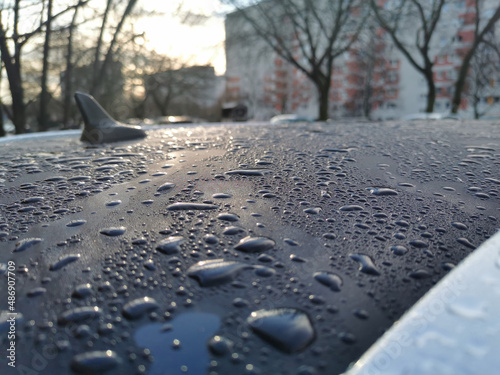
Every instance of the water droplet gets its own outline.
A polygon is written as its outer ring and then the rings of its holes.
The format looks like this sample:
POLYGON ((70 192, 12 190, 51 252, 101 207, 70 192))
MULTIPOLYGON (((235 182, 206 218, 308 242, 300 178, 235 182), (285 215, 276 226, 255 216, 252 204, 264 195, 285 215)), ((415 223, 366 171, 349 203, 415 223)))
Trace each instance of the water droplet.
POLYGON ((231 353, 233 349, 233 342, 225 337, 219 336, 218 335, 211 338, 208 343, 208 346, 210 350, 214 355, 218 356, 222 356, 231 353))
POLYGON ((226 213, 222 213, 217 216, 218 221, 219 220, 233 222, 238 221, 239 219, 239 218, 236 214, 226 213))
POLYGON ((106 201, 105 206, 110 207, 116 206, 122 203, 122 201, 120 200, 114 200, 112 201, 107 202, 106 201))
POLYGON ((29 291, 28 290, 27 296, 30 297, 34 297, 39 296, 47 292, 46 288, 40 287, 38 287, 33 289, 29 291))
POLYGON ((204 241, 208 244, 217 244, 219 241, 218 237, 214 235, 208 234, 203 237, 204 241))
POLYGON ((377 276, 381 274, 380 273, 369 256, 364 254, 349 254, 350 258, 358 262, 360 266, 359 270, 364 273, 371 275, 377 276))
POLYGON ((91 284, 87 283, 83 284, 81 284, 76 286, 74 291, 73 291, 72 295, 77 298, 84 298, 92 294, 92 288, 91 284))
POLYGON ((111 228, 106 228, 101 230, 100 233, 105 235, 108 236, 112 236, 110 237, 122 235, 126 232, 126 228, 124 227, 109 227, 111 228))
POLYGON ((355 211, 362 211, 363 209, 364 208, 358 205, 347 205, 345 206, 340 207, 340 211, 348 212, 355 211))
POLYGON ((215 259, 213 260, 201 261, 190 267, 187 271, 187 275, 197 280, 201 287, 218 285, 232 281, 242 269, 250 267, 242 263, 231 261, 225 261, 222 259, 215 259))
POLYGON ((108 350, 104 351, 94 351, 78 354, 74 356, 71 362, 71 366, 72 370, 78 373, 99 373, 113 369, 119 365, 121 361, 117 354, 114 351, 108 350))
POLYGON ((398 192, 395 190, 387 188, 371 188, 370 191, 373 195, 378 196, 391 196, 398 195, 398 192))
POLYGON ((458 316, 468 319, 482 319, 487 317, 487 311, 486 306, 484 301, 479 298, 473 297, 461 297, 447 306, 447 309, 452 313, 458 316))
POLYGON ((96 306, 83 306, 85 307, 80 307, 68 310, 63 313, 58 320, 59 324, 64 325, 71 322, 78 322, 90 319, 94 319, 101 315, 101 310, 96 306))
POLYGON ((399 245, 395 245, 391 247, 391 251, 396 255, 402 256, 408 252, 408 250, 405 246, 399 245))
POLYGON ((272 172, 270 170, 266 169, 248 169, 246 170, 234 170, 226 172, 226 174, 230 175, 234 175, 253 176, 262 176, 266 173, 272 172))
POLYGON ((226 227, 222 233, 222 234, 227 235, 234 235, 245 232, 246 231, 242 228, 234 226, 229 226, 231 227, 226 227))
POLYGON ((16 325, 20 325, 24 318, 22 313, 18 312, 14 315, 10 312, 6 310, 2 310, 1 312, 0 310, 0 334, 6 334, 9 330, 11 326, 12 318, 14 318, 16 325))
POLYGON ((299 246, 299 243, 289 238, 284 238, 283 242, 284 241, 287 244, 291 246, 299 246))
POLYGON ((253 266, 255 270, 255 274, 258 276, 263 277, 268 277, 272 276, 277 273, 275 272, 277 271, 272 268, 258 265, 254 266, 253 266))
POLYGON ((467 225, 464 224, 459 222, 452 222, 451 225, 456 228, 460 230, 466 230, 468 229, 467 225))
POLYGON ((471 249, 475 249, 476 248, 467 238, 463 238, 463 237, 461 238, 457 238, 456 241, 461 244, 471 249))
POLYGON ((59 260, 55 263, 51 265, 49 269, 52 271, 54 271, 58 270, 71 263, 76 261, 80 258, 81 254, 69 254, 59 258, 59 260))
POLYGON ((122 313, 127 319, 133 320, 141 318, 145 314, 154 310, 158 308, 159 306, 156 301, 152 298, 145 296, 147 297, 138 298, 127 303, 123 306, 122 313))
POLYGON ((156 248, 156 249, 165 254, 169 255, 177 253, 181 251, 180 245, 186 241, 184 237, 178 236, 172 236, 159 242, 156 248))
POLYGON ((255 252, 262 252, 270 249, 275 246, 275 241, 269 238, 263 237, 255 237, 247 236, 239 241, 239 242, 235 247, 235 249, 241 251, 250 253, 255 252))
POLYGON ((167 210, 171 211, 184 210, 210 210, 219 208, 219 206, 211 204, 200 203, 182 202, 177 202, 168 206, 167 205, 167 210))
POLYGON ((225 199, 232 198, 232 195, 230 194, 221 193, 217 193, 212 195, 212 198, 217 199, 225 199))
POLYGON ((287 353, 294 353, 302 350, 312 343, 315 337, 315 333, 309 317, 303 312, 299 310, 286 308, 266 310, 260 310, 252 312, 247 321, 253 331, 263 339, 278 349, 287 353))
POLYGON ((428 247, 428 244, 426 242, 419 240, 412 240, 408 242, 410 243, 409 244, 414 247, 422 249, 428 247))
POLYGON ((312 208, 308 208, 303 210, 304 212, 308 214, 312 214, 316 215, 320 213, 323 210, 319 207, 316 207, 312 208))
POLYGON ((15 247, 14 252, 19 252, 24 251, 29 248, 43 241, 43 239, 39 238, 26 238, 16 243, 15 247))
POLYGON ((76 219, 78 220, 73 220, 67 223, 66 226, 69 227, 75 227, 83 225, 88 221, 81 219, 76 219))
POLYGON ((341 286, 343 285, 343 281, 341 277, 339 275, 329 272, 317 272, 313 274, 313 276, 317 281, 326 286, 330 288, 332 291, 339 292, 341 291, 341 286))
POLYGON ((167 182, 158 187, 157 191, 159 192, 169 190, 175 187, 175 184, 170 182, 167 182))
POLYGON ((418 269, 418 270, 410 272, 408 275, 409 277, 417 280, 424 279, 431 277, 431 274, 427 271, 423 269, 418 269))

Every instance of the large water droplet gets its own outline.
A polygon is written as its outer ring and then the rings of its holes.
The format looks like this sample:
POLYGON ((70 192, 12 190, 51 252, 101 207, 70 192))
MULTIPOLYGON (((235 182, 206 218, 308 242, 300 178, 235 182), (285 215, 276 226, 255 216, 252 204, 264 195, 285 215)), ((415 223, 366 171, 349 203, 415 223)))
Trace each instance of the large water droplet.
POLYGON ((177 202, 168 206, 167 205, 167 210, 171 211, 184 210, 210 210, 219 208, 219 206, 211 204, 200 203, 184 202, 177 202))
POLYGON ((300 351, 306 348, 315 339, 315 332, 307 314, 299 310, 286 308, 280 308, 282 309, 263 310, 252 312, 247 321, 253 331, 263 339, 278 349, 287 353, 292 353, 300 351))
POLYGON ((159 242, 156 248, 156 249, 165 254, 169 255, 177 253, 181 251, 180 245, 186 241, 184 237, 178 236, 172 236, 159 242))
POLYGON ((126 232, 126 228, 124 227, 111 227, 109 228, 105 228, 100 231, 100 233, 105 235, 108 236, 112 236, 110 237, 122 235, 126 232))
POLYGON ((141 318, 145 314, 158 308, 159 306, 157 302, 153 298, 149 297, 142 297, 129 302, 123 306, 122 312, 124 316, 128 319, 132 320, 141 318))
POLYGON ((471 243, 467 238, 457 238, 456 241, 461 244, 471 249, 475 249, 477 247, 471 243))
POLYGON ((342 278, 338 275, 330 272, 317 272, 313 274, 313 276, 317 281, 324 285, 328 287, 333 291, 337 292, 341 291, 341 287, 343 284, 342 278))
POLYGON ((364 208, 358 205, 347 205, 345 206, 340 207, 340 211, 348 212, 357 211, 362 211, 363 209, 364 208))
POLYGON ((452 222, 451 225, 456 228, 460 230, 466 230, 468 229, 467 225, 464 224, 459 222, 452 222))
POLYGON ((169 190, 175 187, 175 184, 170 182, 167 182, 158 187, 157 191, 159 192, 169 190))
POLYGON ((25 250, 43 241, 43 239, 39 238, 26 238, 17 242, 15 247, 14 252, 20 252, 25 250))
POLYGON ((226 227, 222 233, 225 235, 234 235, 245 232, 246 231, 242 228, 234 226, 229 226, 231 227, 226 227))
POLYGON ((242 269, 250 267, 242 263, 231 261, 225 261, 222 259, 215 259, 213 260, 201 261, 190 267, 187 271, 187 275, 197 280, 202 287, 207 286, 214 286, 232 281, 242 269))
POLYGON ((59 324, 64 325, 71 322, 78 322, 90 319, 93 319, 101 315, 101 310, 96 306, 83 306, 85 307, 80 307, 68 310, 63 313, 58 320, 59 324))
POLYGON ((81 219, 76 219, 78 220, 73 220, 67 223, 66 226, 69 227, 75 227, 83 225, 88 221, 81 219))
POLYGON ((270 249, 275 246, 275 241, 269 238, 265 237, 255 237, 247 236, 239 241, 239 243, 235 247, 235 249, 240 251, 252 253, 253 252, 262 252, 270 249))
POLYGON ((262 176, 266 173, 270 172, 270 170, 266 169, 249 169, 245 170, 234 170, 226 172, 226 174, 231 175, 235 175, 254 176, 262 176))
POLYGON ((378 196, 389 196, 398 195, 398 192, 395 190, 387 188, 371 188, 370 191, 373 195, 378 196))
POLYGON ((236 214, 226 213, 222 213, 217 216, 217 219, 224 221, 234 222, 239 220, 239 218, 236 214))
POLYGON ((221 193, 217 193, 212 195, 212 198, 219 199, 227 199, 232 197, 232 195, 230 194, 221 193))
POLYGON ((350 258, 358 262, 360 267, 359 268, 360 271, 367 274, 376 276, 380 275, 380 273, 369 256, 364 254, 349 254, 350 258))
POLYGON ((80 258, 81 254, 69 254, 64 256, 60 257, 58 261, 50 266, 50 271, 54 271, 58 270, 71 263, 76 261, 80 258))
POLYGON ((119 365, 121 361, 117 354, 114 351, 108 350, 104 351, 94 351, 78 354, 74 356, 71 362, 71 366, 72 370, 78 373, 82 373, 89 374, 99 373, 113 369, 119 365))
POLYGON ((402 256, 408 252, 408 250, 405 246, 399 245, 395 245, 391 247, 391 251, 396 255, 402 256))

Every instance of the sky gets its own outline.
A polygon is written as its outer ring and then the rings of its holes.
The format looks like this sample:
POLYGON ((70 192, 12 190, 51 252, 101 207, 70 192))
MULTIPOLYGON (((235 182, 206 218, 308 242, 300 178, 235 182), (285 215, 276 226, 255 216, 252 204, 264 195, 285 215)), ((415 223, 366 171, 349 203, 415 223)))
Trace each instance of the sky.
POLYGON ((185 63, 202 65, 209 64, 214 66, 217 74, 224 74, 225 68, 224 42, 225 38, 223 13, 224 9, 219 0, 181 0, 161 1, 142 0, 141 4, 147 11, 154 11, 157 15, 141 19, 135 25, 135 32, 146 32, 146 44, 158 52, 182 59, 185 63), (192 14, 201 15, 201 17, 192 16, 192 14), (185 17, 190 13, 191 17, 185 17))

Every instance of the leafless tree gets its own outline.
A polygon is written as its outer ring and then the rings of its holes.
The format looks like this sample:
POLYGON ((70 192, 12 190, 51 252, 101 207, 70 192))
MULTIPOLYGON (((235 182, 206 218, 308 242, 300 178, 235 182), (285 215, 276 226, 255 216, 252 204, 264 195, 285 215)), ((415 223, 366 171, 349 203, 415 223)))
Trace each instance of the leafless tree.
POLYGON ((105 11, 103 15, 103 20, 96 49, 94 64, 94 80, 90 92, 94 95, 98 95, 105 76, 108 72, 116 52, 116 50, 120 34, 127 20, 131 15, 134 8, 138 0, 128 0, 125 8, 114 30, 113 35, 103 59, 101 59, 101 54, 102 36, 107 25, 107 21, 113 0, 108 0, 105 11))
MULTIPOLYGON (((255 1, 223 0, 235 7, 238 11, 228 16, 235 21, 239 18, 251 26, 251 32, 257 35, 262 39, 280 56, 305 74, 315 85, 319 99, 318 119, 325 121, 328 117, 328 106, 332 69, 335 60, 349 49, 359 33, 368 15, 364 10, 364 2, 359 0, 340 0, 336 1, 322 0, 301 0, 255 1)), ((240 31, 245 31, 246 27, 241 27, 240 31)))
POLYGON ((371 7, 380 25, 388 34, 394 44, 408 60, 413 67, 423 75, 426 81, 428 90, 427 99, 426 112, 433 112, 436 95, 436 89, 433 72, 433 67, 434 63, 431 48, 431 43, 439 22, 446 0, 435 0, 423 2, 419 0, 410 0, 392 1, 384 2, 388 6, 383 6, 376 0, 370 0, 371 7))
POLYGON ((47 85, 49 65, 50 42, 52 31, 52 24, 53 0, 48 0, 46 9, 47 15, 45 26, 45 35, 43 48, 42 67, 41 86, 40 101, 39 124, 39 130, 43 131, 47 130, 48 126, 48 109, 49 95, 47 85))
POLYGON ((465 86, 465 94, 470 98, 474 114, 474 118, 478 119, 487 114, 495 106, 494 99, 495 86, 496 82, 495 78, 500 74, 500 46, 493 37, 486 36, 484 42, 479 45, 470 63, 469 72, 465 86))
POLYGON ((462 58, 462 62, 455 85, 455 89, 452 101, 452 113, 457 113, 459 109, 461 101, 462 93, 465 87, 471 62, 479 46, 485 41, 485 37, 492 31, 496 23, 500 18, 500 5, 495 9, 493 13, 489 18, 485 19, 481 16, 482 10, 482 6, 483 1, 477 0, 474 3, 475 9, 474 32, 474 39, 470 47, 462 58))
MULTIPOLYGON (((40 21, 36 27, 29 31, 20 34, 19 28, 20 24, 33 16, 35 7, 30 7, 23 9, 23 0, 14 0, 12 7, 5 5, 0 5, 0 48, 1 58, 4 65, 10 89, 12 105, 11 114, 11 118, 15 126, 17 134, 24 133, 26 124, 26 111, 25 94, 23 86, 23 76, 22 49, 33 37, 40 34, 46 29, 48 20, 40 21)), ((50 16, 50 22, 75 8, 75 6, 70 6, 50 16)), ((37 17, 42 17, 39 12, 37 17)), ((44 4, 43 0, 38 4, 44 4)))

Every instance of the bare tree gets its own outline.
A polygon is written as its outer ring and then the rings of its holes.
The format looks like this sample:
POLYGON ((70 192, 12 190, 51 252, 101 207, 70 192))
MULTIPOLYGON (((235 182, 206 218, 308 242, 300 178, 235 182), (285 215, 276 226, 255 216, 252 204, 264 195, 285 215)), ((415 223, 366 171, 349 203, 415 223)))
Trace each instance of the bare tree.
MULTIPOLYGON (((22 0, 14 0, 12 8, 0 6, 0 48, 1 58, 4 64, 11 94, 12 108, 11 118, 15 126, 17 134, 24 133, 26 124, 26 113, 25 94, 23 86, 23 78, 22 49, 30 39, 39 34, 47 27, 47 21, 40 21, 38 26, 22 34, 18 30, 25 17, 31 17, 30 10, 23 11, 22 4, 22 0), (11 21, 11 27, 4 23, 4 19, 11 21)), ((49 17, 52 21, 75 8, 74 6, 70 6, 49 17)), ((33 13, 38 9, 28 7, 33 13)))
MULTIPOLYGON (((3 105, 1 97, 0 98, 0 137, 4 137, 6 134, 6 132, 4 126, 4 120, 3 105)), ((0 88, 1 86, 3 70, 3 64, 0 59, 0 88)))
POLYGON ((478 47, 470 63, 470 67, 465 88, 465 94, 469 97, 471 101, 475 119, 481 118, 494 108, 495 81, 494 77, 497 77, 500 73, 500 46, 496 44, 494 38, 487 38, 478 47))
POLYGON ((481 5, 482 1, 478 0, 474 1, 475 10, 474 35, 474 39, 471 46, 463 57, 462 62, 455 85, 455 89, 452 101, 452 113, 457 113, 460 106, 462 93, 465 87, 471 62, 480 44, 483 43, 485 37, 489 32, 493 30, 495 24, 500 18, 500 4, 496 9, 492 15, 488 19, 484 20, 481 16, 481 5))
POLYGON ((42 66, 41 86, 40 101, 39 124, 39 131, 46 131, 48 127, 48 109, 49 95, 47 85, 49 65, 50 42, 52 31, 52 22, 53 0, 48 0, 47 7, 47 17, 45 25, 45 36, 43 49, 42 66))
POLYGON ((439 22, 446 0, 435 0, 423 2, 419 0, 406 0, 385 2, 388 6, 382 6, 377 0, 369 0, 377 20, 382 28, 388 33, 394 44, 408 60, 412 66, 424 76, 428 88, 426 112, 433 112, 436 95, 436 89, 433 72, 433 67, 434 63, 431 48, 431 43, 439 22))
POLYGON ((70 127, 70 123, 72 103, 72 95, 73 89, 72 85, 73 79, 74 64, 73 60, 74 58, 73 53, 74 47, 73 43, 75 30, 77 25, 78 12, 82 4, 83 0, 79 0, 76 7, 75 7, 71 22, 68 28, 68 33, 66 53, 66 64, 64 75, 63 105, 63 127, 66 129, 70 127))
POLYGON ((251 25, 253 32, 265 41, 278 55, 304 73, 314 84, 317 90, 319 100, 318 119, 325 121, 328 117, 328 108, 332 69, 335 60, 349 49, 357 37, 369 13, 364 12, 363 1, 357 0, 340 0, 336 1, 318 0, 247 1, 233 0, 225 0, 225 2, 234 6, 238 11, 228 16, 234 21, 239 18, 251 25))
POLYGON ((103 30, 106 26, 106 21, 112 0, 108 0, 105 12, 103 16, 103 21, 97 45, 94 66, 94 76, 95 78, 91 90, 91 94, 98 95, 101 85, 105 76, 108 72, 116 51, 115 51, 119 36, 128 18, 131 14, 138 0, 128 0, 124 11, 119 21, 114 30, 112 38, 102 62, 100 56, 100 50, 102 42, 102 36, 103 30))
POLYGON ((345 103, 346 110, 353 116, 363 116, 370 120, 373 106, 384 101, 384 94, 387 88, 392 85, 397 84, 397 76, 395 71, 391 71, 387 46, 387 42, 380 35, 382 30, 374 25, 371 25, 361 32, 356 43, 351 48, 350 52, 353 57, 351 63, 352 68, 345 79, 352 85, 351 90, 350 100, 345 103))

